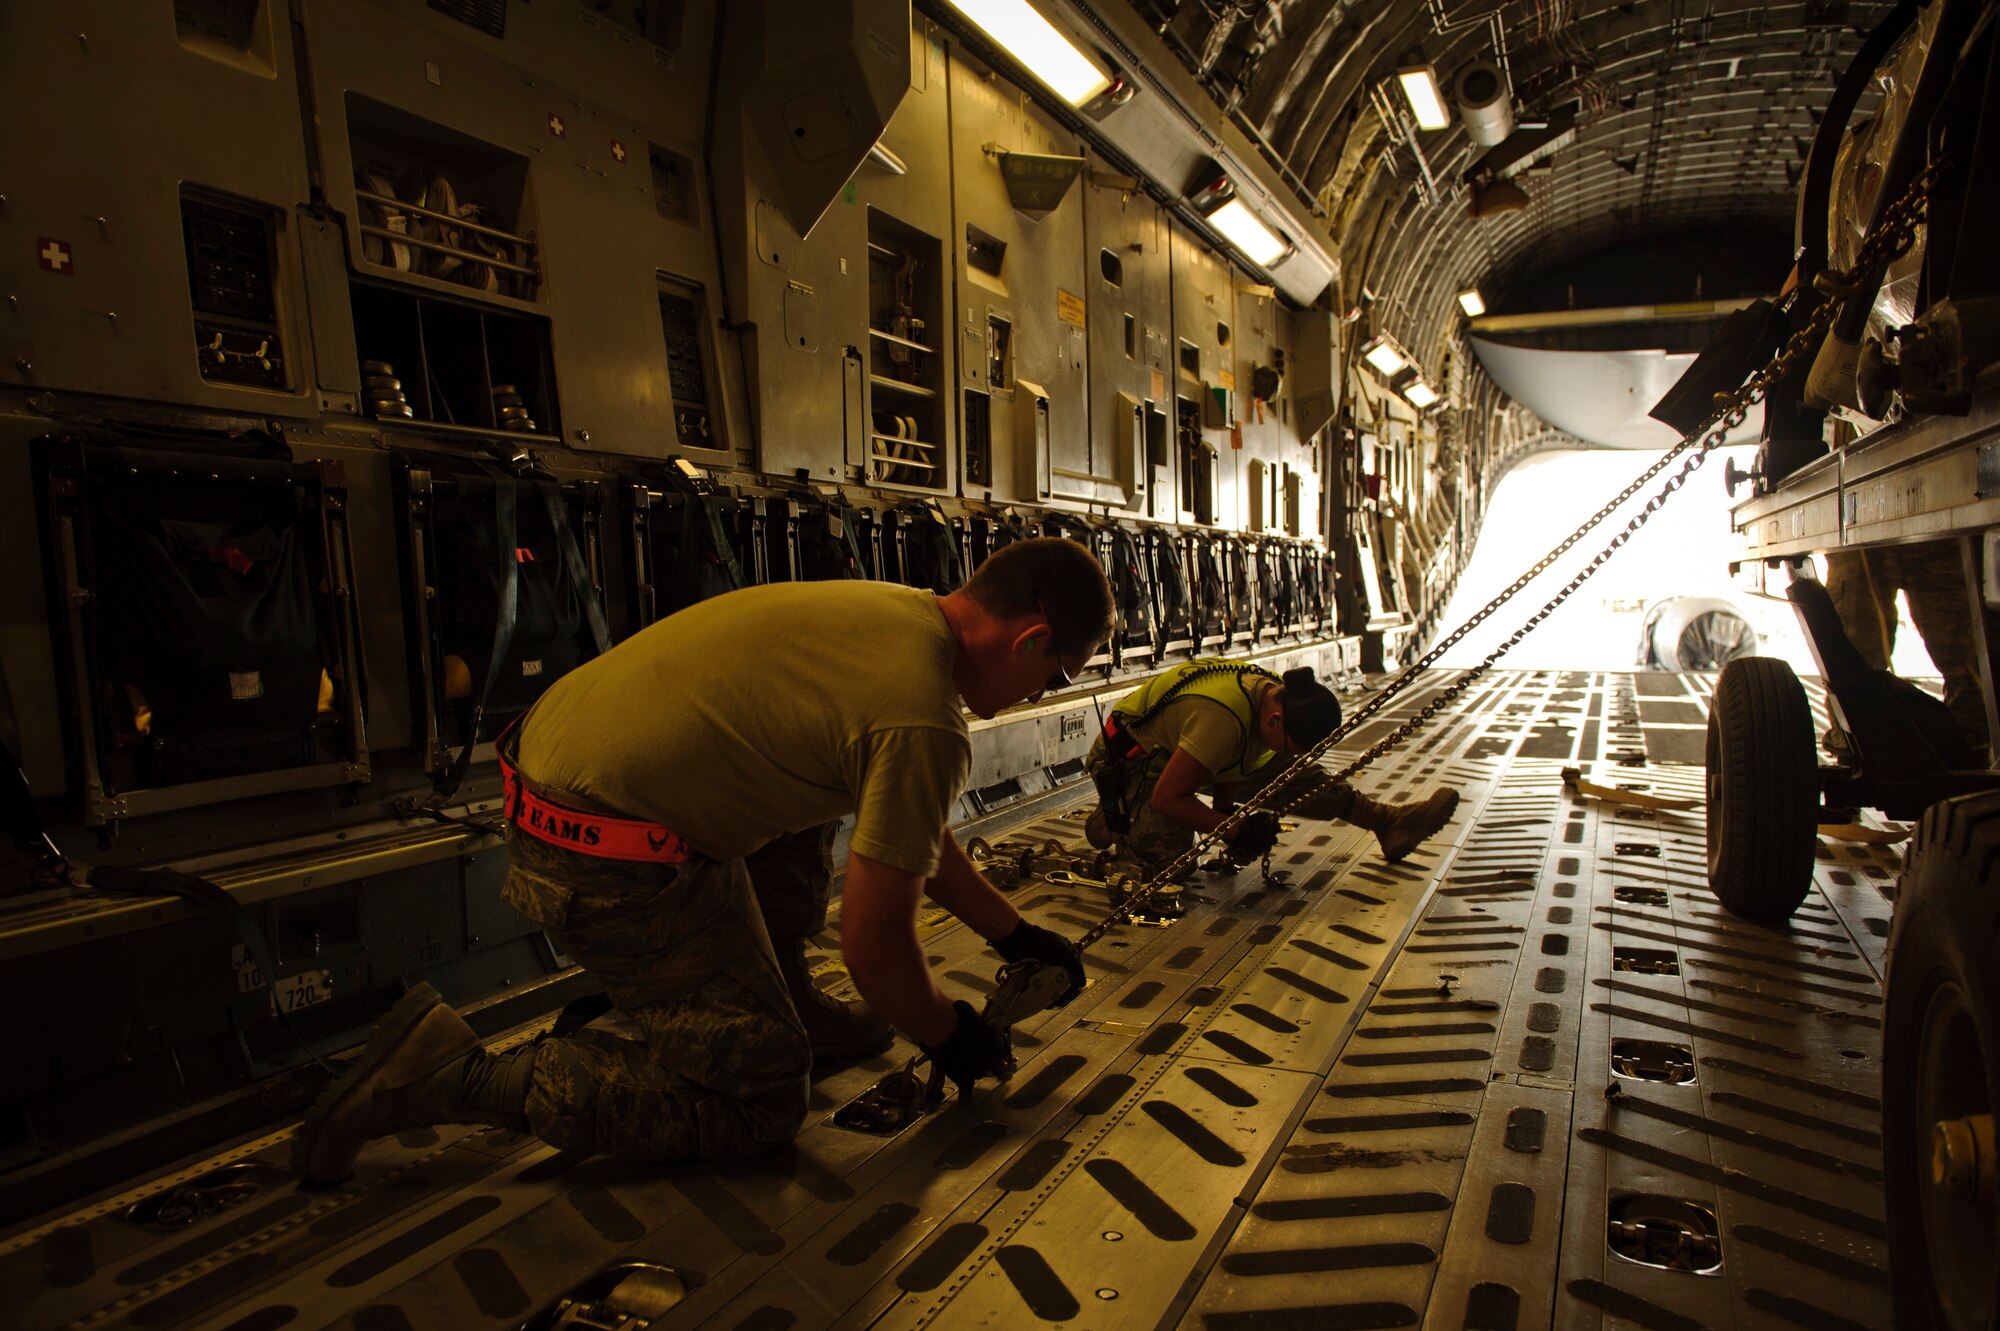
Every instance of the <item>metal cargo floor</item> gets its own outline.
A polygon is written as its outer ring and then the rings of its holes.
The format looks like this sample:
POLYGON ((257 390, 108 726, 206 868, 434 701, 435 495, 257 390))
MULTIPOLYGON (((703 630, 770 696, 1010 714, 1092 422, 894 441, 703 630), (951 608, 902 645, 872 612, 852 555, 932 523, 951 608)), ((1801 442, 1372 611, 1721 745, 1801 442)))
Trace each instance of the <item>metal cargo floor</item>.
MULTIPOLYGON (((1398 799, 1449 781, 1465 794, 1454 823, 1403 865, 1385 865, 1358 829, 1307 823, 1287 832, 1273 861, 1285 882, 1197 875, 1187 917, 1165 928, 1121 926, 1090 956, 1091 987, 1069 1007, 1026 1024, 1019 1074, 886 1139, 835 1128, 828 1116, 895 1064, 888 1056, 819 1078, 813 1119, 792 1150, 722 1168, 641 1165, 571 1154, 505 1132, 445 1127, 374 1144, 341 1189, 298 1192, 283 1173, 288 1132, 247 1142, 0 1241, 1 1323, 29 1327, 433 1328, 512 1325, 614 1261, 658 1261, 699 1283, 656 1327, 1196 1327, 1215 1331, 1395 1327, 1887 1327, 1877 1099, 1881 967, 1897 851, 1822 840, 1814 893, 1788 929, 1758 927, 1728 917, 1705 890, 1703 816, 1603 805, 1566 794, 1559 770, 1581 762, 1591 780, 1698 798, 1709 677, 1545 672, 1492 674, 1439 724, 1362 775, 1365 790, 1398 799), (252 1189, 236 1206, 177 1229, 124 1219, 132 1203, 231 1163, 252 1189)), ((997 961, 949 917, 924 921, 924 942, 947 990, 988 992, 997 961)), ((1012 894, 1032 918, 1075 934, 1102 916, 1103 902, 1029 879, 1012 894)), ((1080 848, 1081 787, 1019 825, 976 829, 1003 846, 1058 840, 1080 848)), ((1419 688, 1381 726, 1422 704, 1419 688)))

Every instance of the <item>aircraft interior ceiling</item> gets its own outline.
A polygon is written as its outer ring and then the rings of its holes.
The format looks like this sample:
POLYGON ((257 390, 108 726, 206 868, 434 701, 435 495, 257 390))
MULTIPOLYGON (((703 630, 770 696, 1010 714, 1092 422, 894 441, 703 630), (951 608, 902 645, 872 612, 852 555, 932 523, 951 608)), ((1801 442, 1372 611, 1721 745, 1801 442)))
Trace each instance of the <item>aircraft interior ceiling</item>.
MULTIPOLYGON (((1675 232, 1790 234, 1802 162, 1821 108, 1867 33, 1892 7, 1887 3, 1541 0, 1519 4, 1450 4, 1429 0, 1161 4, 1138 0, 1139 10, 1173 11, 1163 35, 1232 115, 1283 161, 1290 181, 1314 201, 1352 268, 1376 297, 1374 319, 1410 348, 1429 348, 1454 335, 1461 314, 1456 292, 1477 284, 1490 310, 1506 311, 1517 289, 1591 251, 1612 245, 1627 251, 1632 282, 1646 280, 1651 240, 1675 232), (1450 96, 1454 77, 1476 60, 1496 63, 1513 87, 1517 121, 1575 135, 1551 156, 1510 175, 1526 206, 1481 218, 1472 213, 1489 189, 1474 179, 1492 156, 1456 117, 1435 133, 1410 134, 1397 128, 1401 107, 1370 97, 1400 67, 1429 63, 1450 96)), ((1782 281, 1786 251, 1769 246, 1765 293, 1782 281)))

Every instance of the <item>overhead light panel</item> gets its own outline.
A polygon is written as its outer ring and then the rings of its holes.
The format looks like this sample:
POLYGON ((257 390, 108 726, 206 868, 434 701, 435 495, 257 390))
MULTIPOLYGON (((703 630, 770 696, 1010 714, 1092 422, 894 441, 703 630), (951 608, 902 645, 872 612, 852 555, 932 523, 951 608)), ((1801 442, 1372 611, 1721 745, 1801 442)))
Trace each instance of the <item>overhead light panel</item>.
POLYGON ((1112 78, 1025 0, 952 0, 953 5, 998 46, 1070 105, 1082 106, 1111 88, 1112 78))
POLYGON ((1433 66, 1424 64, 1402 67, 1397 70, 1397 77, 1419 127, 1425 130, 1445 129, 1451 122, 1442 89, 1433 66))
POLYGON ((1402 389, 1403 395, 1409 403, 1420 411, 1428 409, 1439 401, 1439 394, 1421 379, 1415 379, 1402 389))
POLYGON ((1458 300, 1467 317, 1477 317, 1485 314, 1486 308, 1482 295, 1477 287, 1469 287, 1458 292, 1458 300))
POLYGON ((1290 243, 1264 223, 1239 199, 1232 199, 1207 216, 1207 220, 1237 249, 1254 263, 1267 268, 1290 251, 1290 243))
POLYGON ((1392 340, 1385 336, 1375 338, 1364 346, 1362 351, 1363 357, 1384 379, 1391 379, 1411 364, 1410 360, 1392 340))

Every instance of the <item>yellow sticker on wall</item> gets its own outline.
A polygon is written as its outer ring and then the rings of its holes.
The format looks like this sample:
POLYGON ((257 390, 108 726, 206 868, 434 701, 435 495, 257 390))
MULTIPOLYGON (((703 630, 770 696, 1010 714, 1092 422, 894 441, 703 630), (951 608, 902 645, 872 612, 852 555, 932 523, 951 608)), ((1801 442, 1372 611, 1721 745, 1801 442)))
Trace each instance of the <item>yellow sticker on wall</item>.
POLYGON ((1156 368, 1150 371, 1150 394, 1153 401, 1158 402, 1164 401, 1166 394, 1166 379, 1164 373, 1156 368))
POLYGON ((1236 378, 1231 370, 1223 369, 1218 372, 1218 383, 1220 387, 1233 391, 1236 387, 1236 378))
POLYGON ((1057 290, 1057 313, 1059 319, 1080 329, 1085 326, 1085 302, 1081 297, 1061 289, 1057 290))

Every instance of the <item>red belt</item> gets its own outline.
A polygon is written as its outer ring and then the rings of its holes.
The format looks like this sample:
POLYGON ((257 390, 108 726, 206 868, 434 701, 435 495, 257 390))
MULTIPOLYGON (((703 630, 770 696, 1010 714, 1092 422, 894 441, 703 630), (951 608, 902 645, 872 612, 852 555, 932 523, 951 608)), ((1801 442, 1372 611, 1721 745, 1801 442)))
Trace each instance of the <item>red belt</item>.
POLYGON ((529 789, 504 751, 498 755, 504 781, 509 821, 518 829, 548 843, 588 856, 618 860, 675 864, 687 862, 695 854, 680 835, 664 825, 648 821, 610 816, 571 808, 543 798, 529 789))
POLYGON ((1106 716, 1103 733, 1107 748, 1113 756, 1121 760, 1129 761, 1147 752, 1145 748, 1120 721, 1118 714, 1114 711, 1106 716))

